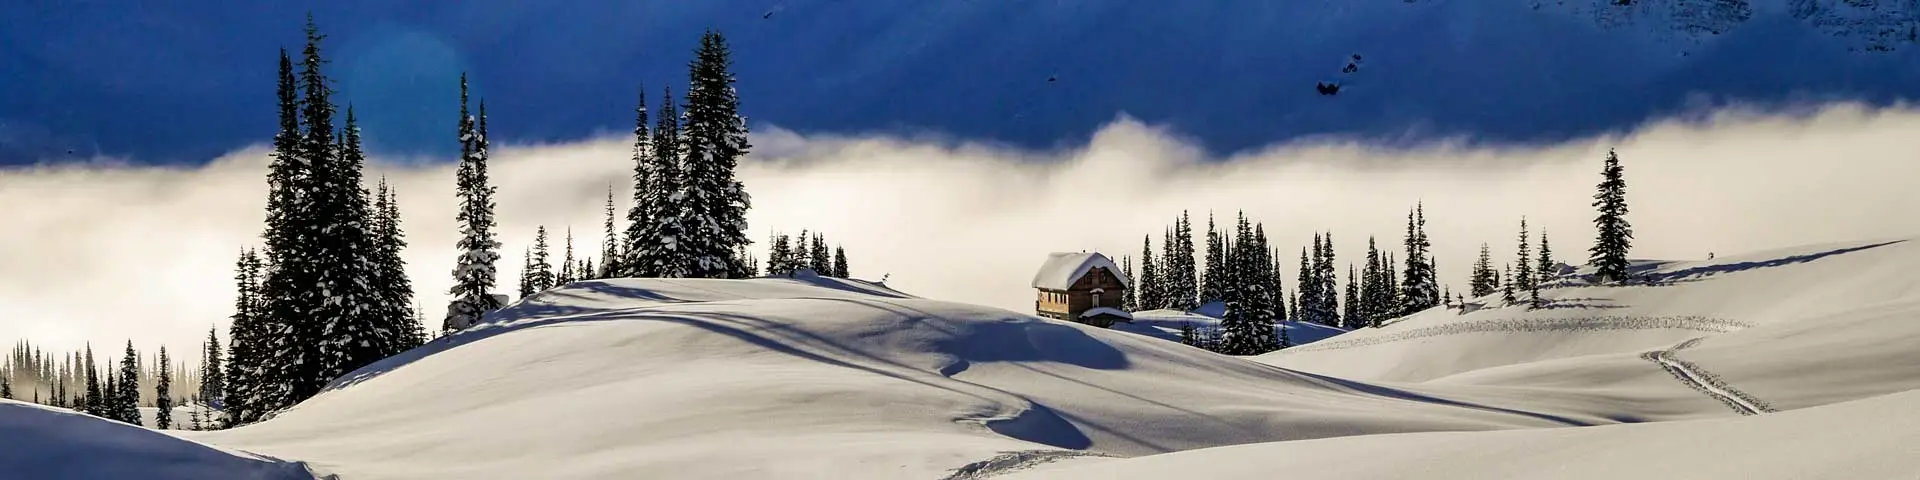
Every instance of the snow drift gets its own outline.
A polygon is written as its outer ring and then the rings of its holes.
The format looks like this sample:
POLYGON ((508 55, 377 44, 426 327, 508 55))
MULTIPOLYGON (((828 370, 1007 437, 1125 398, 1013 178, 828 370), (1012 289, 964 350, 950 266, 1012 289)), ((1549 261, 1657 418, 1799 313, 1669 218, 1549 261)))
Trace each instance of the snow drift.
MULTIPOLYGON (((1227 357, 1157 338, 977 306, 918 298, 872 283, 819 277, 742 280, 623 279, 580 282, 522 300, 475 327, 342 377, 319 395, 264 422, 228 431, 179 433, 195 440, 304 462, 340 478, 980 478, 1013 474, 1064 478, 1265 477, 1281 471, 1307 477, 1598 478, 1628 474, 1696 478, 1883 477, 1920 470, 1920 458, 1910 455, 1920 417, 1920 364, 1909 361, 1920 330, 1920 242, 1883 241, 1806 247, 1698 262, 1640 262, 1641 283, 1594 286, 1577 271, 1550 284, 1540 310, 1483 297, 1473 312, 1439 309, 1256 358, 1227 357)), ((1137 328, 1187 319, 1167 312, 1140 312, 1137 328)), ((243 455, 213 451, 240 471, 256 466, 243 455)))
POLYGON ((60 409, 9 400, 0 400, 0 477, 47 479, 126 478, 199 479, 314 479, 313 475, 301 464, 221 449, 134 426, 60 409))

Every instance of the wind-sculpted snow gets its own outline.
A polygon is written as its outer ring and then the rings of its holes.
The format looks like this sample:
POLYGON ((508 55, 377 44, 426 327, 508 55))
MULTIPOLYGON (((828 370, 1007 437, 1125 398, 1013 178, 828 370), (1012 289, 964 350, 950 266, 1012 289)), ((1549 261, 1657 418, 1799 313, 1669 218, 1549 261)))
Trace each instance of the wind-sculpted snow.
POLYGON ((1751 327, 1752 325, 1737 321, 1699 316, 1598 316, 1575 318, 1475 320, 1397 331, 1391 333, 1343 340, 1339 338, 1303 346, 1288 352, 1303 352, 1342 349, 1439 336, 1480 333, 1573 332, 1619 330, 1674 329, 1718 333, 1729 332, 1751 327))
POLYGON ((310 480, 316 478, 303 464, 221 449, 135 426, 65 410, 9 400, 0 400, 0 479, 163 479, 310 480))

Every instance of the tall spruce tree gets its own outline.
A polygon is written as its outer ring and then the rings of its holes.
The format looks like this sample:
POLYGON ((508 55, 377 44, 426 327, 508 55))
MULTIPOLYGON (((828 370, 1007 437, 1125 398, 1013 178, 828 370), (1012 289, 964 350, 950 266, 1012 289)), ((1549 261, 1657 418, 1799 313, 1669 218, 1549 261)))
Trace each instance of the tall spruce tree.
POLYGON ((1474 265, 1470 276, 1469 295, 1475 298, 1479 298, 1493 293, 1495 287, 1495 273, 1492 267, 1489 246, 1483 242, 1478 259, 1474 265))
POLYGON ((1517 250, 1517 259, 1514 265, 1515 290, 1520 291, 1529 291, 1534 289, 1534 284, 1538 277, 1533 273, 1534 263, 1531 252, 1531 240, 1528 233, 1526 220, 1524 215, 1521 219, 1517 250))
POLYGON ((1334 247, 1331 232, 1323 234, 1320 246, 1321 250, 1316 256, 1315 278, 1319 285, 1316 290, 1319 296, 1316 300, 1320 324, 1339 327, 1342 323, 1338 302, 1339 290, 1334 247))
POLYGON ((1264 353, 1281 348, 1278 329, 1282 311, 1277 288, 1279 275, 1271 254, 1273 250, 1264 231, 1264 225, 1256 223, 1253 228, 1253 236, 1244 248, 1237 250, 1240 261, 1228 263, 1243 265, 1247 273, 1242 275, 1241 281, 1248 286, 1247 298, 1252 316, 1253 330, 1256 335, 1254 344, 1258 353, 1264 353))
POLYGON ((686 276, 698 278, 727 278, 734 270, 735 250, 751 242, 745 233, 750 199, 734 173, 738 160, 750 150, 746 120, 739 115, 739 100, 730 68, 730 53, 724 38, 718 31, 709 30, 704 33, 689 69, 689 87, 685 103, 686 109, 684 149, 686 209, 683 219, 687 234, 684 244, 689 261, 686 276))
POLYGON ((843 246, 836 245, 834 249, 832 276, 839 278, 850 278, 849 266, 843 246))
MULTIPOLYGON (((279 59, 276 92, 278 100, 278 121, 269 168, 263 255, 246 254, 241 261, 253 266, 238 302, 252 305, 237 309, 231 337, 233 357, 228 364, 227 421, 230 425, 252 423, 267 411, 290 403, 288 395, 293 361, 318 361, 300 358, 293 332, 296 323, 307 323, 322 301, 318 289, 317 269, 311 254, 318 246, 313 243, 319 235, 313 206, 314 164, 307 156, 307 143, 303 135, 298 84, 290 56, 282 48, 279 59)), ((98 386, 90 386, 86 401, 90 410, 98 407, 98 386)))
POLYGON ((521 270, 518 286, 518 290, 519 298, 525 298, 529 297, 538 291, 535 287, 534 280, 534 270, 532 256, 532 248, 528 247, 523 250, 523 264, 521 270))
POLYGON ((1602 180, 1598 185, 1593 204, 1599 214, 1594 221, 1597 231, 1597 240, 1590 249, 1590 263, 1596 268, 1596 276, 1600 282, 1617 282, 1627 279, 1629 265, 1627 258, 1633 237, 1632 229, 1625 216, 1628 212, 1623 171, 1616 152, 1610 149, 1603 165, 1602 180))
POLYGON ((582 268, 585 264, 583 260, 575 259, 573 245, 573 236, 571 232, 571 227, 567 227, 565 235, 562 260, 561 264, 565 266, 562 273, 556 277, 555 286, 564 286, 591 276, 591 268, 582 268))
POLYGON ((1319 284, 1315 272, 1316 259, 1310 255, 1309 251, 1318 253, 1321 240, 1317 231, 1313 238, 1310 248, 1302 248, 1296 282, 1297 283, 1294 316, 1295 321, 1314 322, 1319 321, 1319 313, 1316 306, 1319 284))
MULTIPOLYGON (((547 234, 543 225, 537 227, 536 235, 531 254, 532 263, 529 278, 532 290, 536 293, 552 289, 556 283, 555 276, 551 262, 547 234)), ((572 258, 567 260, 572 263, 572 258)))
POLYGON ((1122 276, 1126 278, 1130 288, 1123 289, 1121 302, 1123 309, 1130 312, 1139 310, 1137 300, 1137 290, 1138 284, 1132 264, 1131 256, 1127 256, 1123 255, 1121 261, 1122 276))
POLYGON ((1213 214, 1209 211, 1206 238, 1206 259, 1205 272, 1199 298, 1202 303, 1224 299, 1225 284, 1228 280, 1225 271, 1227 267, 1226 262, 1226 254, 1220 233, 1215 223, 1213 214))
POLYGON ((1264 227, 1256 227, 1257 236, 1261 238, 1261 243, 1267 246, 1264 254, 1267 261, 1267 279, 1274 322, 1278 324, 1287 320, 1290 314, 1286 294, 1284 288, 1281 262, 1284 256, 1280 254, 1278 249, 1271 245, 1264 234, 1264 227))
POLYGON ((629 215, 629 239, 626 262, 638 277, 678 278, 691 276, 695 245, 690 240, 692 226, 690 207, 693 199, 682 160, 685 147, 680 137, 680 119, 671 100, 671 93, 669 89, 663 96, 666 100, 649 141, 635 148, 643 148, 651 154, 637 178, 636 189, 636 205, 629 215))
POLYGON ((114 401, 114 408, 117 419, 127 423, 138 425, 142 423, 138 409, 139 387, 139 380, 141 372, 138 361, 138 354, 129 340, 122 358, 118 376, 119 382, 114 401))
POLYGON ((1378 327, 1381 321, 1391 316, 1394 312, 1394 302, 1392 296, 1393 286, 1387 276, 1392 267, 1378 249, 1375 239, 1369 236, 1367 260, 1368 265, 1362 287, 1363 305, 1363 313, 1366 327, 1378 327))
POLYGON ((424 326, 419 323, 413 307, 413 291, 411 282, 405 271, 405 261, 401 253, 406 246, 400 220, 396 192, 383 177, 376 192, 373 221, 374 269, 375 287, 379 292, 378 317, 382 324, 380 345, 383 358, 417 347, 424 342, 424 326))
POLYGON ((1439 305, 1437 282, 1427 253, 1431 245, 1424 231, 1424 206, 1418 203, 1416 209, 1409 214, 1406 242, 1405 274, 1401 280, 1401 315, 1408 315, 1439 305))
POLYGON ((1536 284, 1544 284, 1551 281, 1558 273, 1557 271, 1558 267, 1556 261, 1553 259, 1550 246, 1546 232, 1542 231, 1540 237, 1540 246, 1538 264, 1536 271, 1537 276, 1536 284))
POLYGON ((1136 280, 1138 289, 1137 297, 1138 309, 1142 311, 1164 308, 1164 302, 1160 295, 1160 291, 1158 267, 1154 258, 1150 235, 1143 237, 1143 245, 1140 278, 1136 280))
POLYGON ((622 275, 625 270, 622 262, 623 256, 617 223, 613 187, 609 184, 605 207, 604 236, 598 271, 591 274, 582 272, 582 276, 592 275, 596 279, 616 278, 622 275))
POLYGON ((458 133, 462 148, 462 157, 456 173, 456 194, 460 201, 456 219, 462 235, 456 246, 460 253, 453 271, 454 284, 448 292, 455 297, 449 306, 443 330, 451 332, 465 329, 481 321, 485 314, 501 307, 492 293, 497 277, 495 264, 499 258, 497 250, 501 247, 492 230, 497 225, 493 213, 495 205, 491 199, 497 188, 490 185, 487 173, 487 146, 484 102, 480 105, 478 121, 468 113, 468 91, 465 73, 460 78, 460 119, 458 133))
POLYGON ((664 197, 653 191, 655 187, 651 172, 657 168, 653 141, 654 135, 650 129, 646 99, 646 90, 642 86, 636 105, 636 122, 633 130, 634 140, 632 158, 634 165, 632 203, 627 212, 627 225, 620 249, 621 256, 619 276, 634 277, 651 276, 654 269, 649 258, 643 267, 642 262, 643 245, 649 243, 647 235, 651 233, 654 223, 662 212, 655 202, 664 197))
POLYGON ((832 269, 831 257, 823 235, 818 232, 814 232, 808 252, 809 254, 809 268, 821 275, 831 275, 832 269))
POLYGON ((1187 211, 1183 211, 1175 227, 1173 241, 1169 242, 1173 247, 1172 254, 1165 259, 1169 266, 1164 273, 1170 275, 1168 307, 1189 312, 1198 306, 1197 301, 1199 286, 1197 277, 1198 273, 1191 224, 1187 211))
POLYGON ((790 236, 782 234, 775 234, 769 243, 770 249, 767 264, 767 272, 769 276, 791 277, 793 271, 792 258, 793 254, 790 236))
POLYGON ((217 334, 217 328, 210 328, 208 339, 204 346, 201 361, 199 389, 197 394, 203 403, 218 405, 223 394, 225 381, 225 373, 222 366, 223 354, 217 334))
POLYGON ((1343 328, 1356 329, 1366 326, 1364 322, 1365 316, 1360 310, 1361 300, 1359 292, 1359 283, 1356 272, 1356 267, 1350 263, 1346 286, 1344 290, 1343 319, 1343 328))
POLYGON ((1257 313, 1258 307, 1252 282, 1246 276, 1250 271, 1242 261, 1250 259, 1245 254, 1246 247, 1253 242, 1251 229, 1243 214, 1236 224, 1235 238, 1231 242, 1241 248, 1229 253, 1225 246, 1228 241, 1219 239, 1217 233, 1208 241, 1222 245, 1220 275, 1218 279, 1221 287, 1225 312, 1220 324, 1221 336, 1219 349, 1223 353, 1234 355, 1252 355, 1262 351, 1257 313))
MULTIPOLYGON (((263 272, 263 263, 256 251, 243 251, 236 265, 236 299, 230 327, 228 359, 224 376, 224 389, 219 395, 228 426, 241 425, 259 420, 263 415, 284 401, 286 383, 278 379, 282 370, 273 367, 274 355, 282 351, 278 343, 281 337, 276 330, 285 328, 271 316, 274 299, 267 297, 271 275, 263 272)), ((217 353, 217 344, 212 349, 217 353)))
POLYGON ((1506 264, 1501 271, 1501 276, 1507 280, 1501 282, 1502 294, 1502 298, 1505 303, 1511 305, 1516 299, 1515 294, 1515 284, 1518 281, 1514 279, 1513 269, 1511 264, 1506 264))
POLYGON ((173 407, 173 400, 171 392, 172 379, 171 374, 170 359, 164 346, 160 346, 157 362, 159 366, 157 373, 155 389, 155 405, 157 409, 155 427, 162 430, 169 429, 172 425, 171 411, 173 407))

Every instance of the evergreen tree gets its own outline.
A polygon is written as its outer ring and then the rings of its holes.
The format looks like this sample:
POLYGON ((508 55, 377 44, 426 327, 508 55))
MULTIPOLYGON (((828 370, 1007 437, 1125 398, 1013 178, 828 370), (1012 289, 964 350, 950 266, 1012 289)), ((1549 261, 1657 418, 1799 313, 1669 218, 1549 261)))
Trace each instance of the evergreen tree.
POLYGON ((1207 228, 1206 245, 1207 249, 1205 271, 1200 297, 1202 303, 1225 299, 1223 291, 1227 288, 1224 284, 1227 280, 1225 273, 1226 267, 1226 254, 1220 233, 1216 227, 1212 213, 1209 211, 1207 228))
POLYGON ((119 382, 114 401, 114 407, 118 420, 128 423, 138 425, 142 423, 138 411, 139 385, 140 369, 138 363, 138 353, 133 349, 132 342, 128 340, 118 376, 119 382))
POLYGON ((1392 267, 1382 255, 1374 238, 1370 236, 1368 244, 1367 267, 1363 277, 1362 293, 1363 301, 1362 310, 1364 324, 1369 327, 1378 327, 1380 322, 1394 313, 1391 283, 1388 279, 1388 272, 1392 267))
POLYGON ((1596 243, 1590 248, 1590 262, 1596 269, 1596 276, 1600 282, 1617 282, 1627 279, 1629 265, 1627 258, 1633 237, 1632 228, 1624 216, 1629 212, 1625 197, 1623 171, 1616 153, 1610 149, 1603 167, 1603 180, 1598 185, 1593 204, 1599 213, 1594 222, 1598 231, 1596 243))
POLYGON ((691 238, 695 227, 690 209, 693 197, 688 189, 688 174, 682 167, 682 152, 685 148, 680 138, 679 120, 668 90, 663 97, 667 99, 649 142, 636 148, 646 148, 652 155, 643 167, 644 173, 637 176, 636 191, 636 206, 629 213, 629 233, 626 263, 637 277, 677 278, 690 276, 697 249, 691 238))
POLYGON ((601 263, 596 273, 581 272, 581 276, 592 275, 600 279, 615 278, 621 276, 624 271, 624 267, 621 262, 623 256, 616 221, 613 188, 609 185, 605 206, 604 236, 603 247, 600 256, 601 263))
POLYGON ((809 250, 809 268, 821 275, 830 275, 832 271, 831 257, 823 236, 816 231, 811 240, 811 244, 809 250))
POLYGON ((1507 304, 1512 304, 1515 300, 1514 292, 1515 284, 1513 272, 1511 264, 1503 265, 1502 276, 1508 281, 1503 281, 1501 286, 1503 301, 1507 304))
POLYGON ((1253 235, 1250 225, 1242 213, 1236 225, 1235 237, 1231 242, 1239 248, 1230 251, 1225 247, 1226 241, 1219 241, 1222 245, 1220 281, 1225 309, 1225 314, 1220 323, 1222 337, 1220 347, 1222 353, 1234 355, 1250 355, 1267 351, 1262 341, 1261 326, 1256 284, 1250 276, 1254 269, 1241 262, 1260 259, 1255 255, 1249 255, 1248 251, 1253 241, 1253 235))
POLYGON ((1262 224, 1254 224, 1252 240, 1243 249, 1230 251, 1239 251, 1240 261, 1228 263, 1246 265, 1242 282, 1248 285, 1248 300, 1253 317, 1256 349, 1259 354, 1279 349, 1281 344, 1277 330, 1281 321, 1282 306, 1277 288, 1279 275, 1271 254, 1273 252, 1262 224))
POLYGON ((1139 286, 1132 266, 1131 257, 1123 255, 1121 261, 1122 275, 1128 279, 1129 285, 1122 293, 1122 308, 1130 312, 1139 310, 1137 300, 1137 287, 1139 286))
MULTIPOLYGON (((316 358, 303 357, 294 332, 295 324, 310 319, 321 303, 315 259, 310 256, 318 247, 314 242, 320 235, 314 205, 316 162, 309 158, 306 138, 303 134, 299 94, 292 62, 284 48, 280 54, 277 83, 279 129, 273 140, 274 151, 269 166, 264 258, 249 251, 241 261, 252 269, 238 302, 247 305, 237 310, 231 338, 234 358, 229 362, 227 405, 241 407, 229 410, 228 420, 240 423, 255 421, 264 410, 288 404, 290 379, 294 377, 293 361, 317 362, 316 358)), ((84 400, 88 412, 98 414, 100 391, 93 379, 84 400)))
POLYGON ((583 259, 574 259, 572 249, 572 234, 569 226, 563 244, 563 255, 559 265, 559 270, 554 276, 555 287, 563 286, 575 282, 579 273, 583 259))
MULTIPOLYGON (((0 370, 0 399, 13 399, 13 394, 11 384, 11 369, 0 370)), ((35 403, 38 403, 37 398, 35 403)))
POLYGON ((1316 300, 1319 319, 1319 323, 1330 326, 1338 326, 1342 325, 1338 302, 1339 290, 1337 272, 1335 265, 1335 253, 1331 233, 1327 232, 1322 236, 1321 251, 1316 255, 1315 278, 1319 285, 1315 291, 1320 295, 1316 300))
POLYGON ((1543 284, 1551 281, 1557 274, 1558 266, 1553 258, 1550 246, 1546 232, 1542 231, 1540 237, 1540 247, 1537 271, 1537 275, 1536 284, 1543 284))
POLYGON ((1261 243, 1266 244, 1265 256, 1267 265, 1269 288, 1273 312, 1272 317, 1277 324, 1290 318, 1287 297, 1284 288, 1281 262, 1283 257, 1276 248, 1271 246, 1265 238, 1263 229, 1257 227, 1257 236, 1262 238, 1261 243))
POLYGON ((262 276, 263 262, 254 251, 244 251, 236 266, 237 296, 229 337, 230 342, 221 402, 228 421, 234 425, 253 422, 285 400, 286 384, 277 378, 282 370, 274 368, 275 355, 284 350, 278 343, 283 337, 275 332, 285 327, 271 316, 273 300, 267 297, 268 285, 263 284, 263 278, 270 280, 271 275, 262 276))
POLYGON ((171 428, 172 424, 171 413, 173 406, 173 400, 171 394, 171 363, 164 346, 160 346, 158 360, 159 366, 155 389, 155 404, 157 408, 155 428, 163 430, 171 428))
POLYGON ((767 272, 769 276, 791 277, 794 269, 792 262, 793 254, 789 236, 782 234, 775 234, 770 242, 770 248, 767 266, 767 272))
POLYGON ((1159 292, 1159 276, 1157 265, 1153 253, 1150 234, 1143 238, 1143 245, 1141 267, 1141 274, 1138 280, 1137 307, 1141 311, 1163 308, 1164 302, 1159 292))
POLYGON ((1364 315, 1360 311, 1361 300, 1359 295, 1359 286, 1355 267, 1350 263, 1347 282, 1344 292, 1344 298, 1345 302, 1343 306, 1344 316, 1343 328, 1356 329, 1366 326, 1364 322, 1364 315))
POLYGON ((621 249, 621 260, 617 263, 621 268, 617 275, 631 277, 646 276, 655 270, 649 258, 644 266, 640 263, 643 255, 642 245, 649 243, 647 235, 653 232, 663 206, 654 203, 669 197, 653 191, 655 187, 651 173, 657 168, 653 141, 654 135, 649 129, 648 111, 646 105, 646 91, 643 87, 638 95, 632 159, 634 165, 632 203, 627 212, 627 225, 621 249))
POLYGON ((204 402, 217 405, 225 387, 225 373, 222 366, 223 354, 217 335, 217 329, 210 328, 208 340, 204 347, 203 356, 201 361, 199 398, 204 402))
POLYGON ((77 403, 81 412, 96 416, 103 416, 102 402, 103 394, 89 343, 85 350, 85 358, 81 365, 84 369, 85 383, 85 391, 82 400, 77 403))
MULTIPOLYGON (((553 266, 550 262, 550 255, 546 232, 543 226, 538 226, 531 254, 532 263, 529 282, 534 292, 541 292, 554 288, 556 281, 553 266)), ((569 258, 567 262, 571 263, 573 259, 569 258)))
POLYGON ((467 113, 467 78, 462 74, 460 85, 461 117, 458 134, 462 145, 462 157, 456 173, 456 194, 460 200, 456 221, 460 224, 462 236, 455 246, 461 253, 453 270, 454 284, 448 293, 454 296, 442 329, 449 332, 462 330, 480 322, 485 314, 501 307, 491 292, 495 285, 496 275, 495 262, 500 258, 496 250, 501 246, 491 230, 495 225, 492 196, 498 190, 489 183, 487 172, 487 138, 484 101, 480 107, 478 121, 467 113))
POLYGON ((1524 215, 1521 220, 1517 251, 1517 260, 1514 265, 1514 274, 1511 278, 1515 280, 1514 289, 1532 291, 1537 277, 1533 272, 1534 264, 1531 253, 1531 244, 1524 215))
POLYGON ((750 199, 734 173, 738 160, 750 150, 745 119, 738 114, 739 101, 730 69, 730 53, 723 36, 717 31, 709 30, 703 35, 690 69, 686 108, 684 148, 686 213, 683 218, 687 234, 684 244, 689 261, 687 276, 698 278, 726 278, 733 270, 733 255, 737 247, 751 243, 745 233, 750 199))
POLYGON ((521 271, 519 285, 519 298, 526 298, 537 292, 534 281, 534 266, 531 246, 523 250, 523 265, 521 271))
POLYGON ((1405 274, 1401 281, 1401 315, 1408 315, 1430 308, 1439 304, 1437 280, 1434 276, 1427 252, 1431 245, 1424 231, 1425 222, 1424 218, 1423 205, 1417 205, 1415 211, 1409 214, 1406 244, 1407 253, 1405 274))
POLYGON ((1470 278, 1470 297, 1479 298, 1491 294, 1495 288, 1495 273, 1491 266, 1491 258, 1488 245, 1483 242, 1479 256, 1473 267, 1470 278))
MULTIPOLYGON (((1294 315, 1295 321, 1314 322, 1319 320, 1319 314, 1316 303, 1319 294, 1317 290, 1320 285, 1315 274, 1315 267, 1317 260, 1310 256, 1308 248, 1303 248, 1301 254, 1299 268, 1297 272, 1297 282, 1294 315)), ((1311 252, 1319 252, 1321 239, 1316 231, 1311 246, 1311 252)))
POLYGON ((850 278, 850 274, 849 265, 843 247, 836 245, 834 249, 833 271, 832 276, 839 278, 850 278))
POLYGON ((374 268, 375 287, 379 292, 378 317, 381 321, 382 340, 378 343, 382 348, 382 358, 412 349, 424 342, 424 326, 419 323, 413 305, 413 292, 410 280, 405 271, 405 262, 401 253, 406 245, 401 227, 396 192, 383 177, 377 190, 373 222, 374 268))
POLYGON ((1167 269, 1162 273, 1169 276, 1168 291, 1169 308, 1185 311, 1190 311, 1197 307, 1197 299, 1199 287, 1197 277, 1198 273, 1191 225, 1187 212, 1183 211, 1175 226, 1174 236, 1169 243, 1173 248, 1172 253, 1166 257, 1167 269))

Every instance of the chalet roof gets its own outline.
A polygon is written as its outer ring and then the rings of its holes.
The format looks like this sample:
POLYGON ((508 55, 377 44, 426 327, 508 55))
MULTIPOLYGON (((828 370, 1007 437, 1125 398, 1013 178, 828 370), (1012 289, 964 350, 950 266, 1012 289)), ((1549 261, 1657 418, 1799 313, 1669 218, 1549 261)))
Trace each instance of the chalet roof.
POLYGON ((1051 253, 1033 279, 1032 286, 1039 289, 1058 290, 1067 290, 1095 267, 1104 268, 1117 279, 1124 288, 1131 282, 1118 267, 1107 257, 1098 253, 1051 253))

